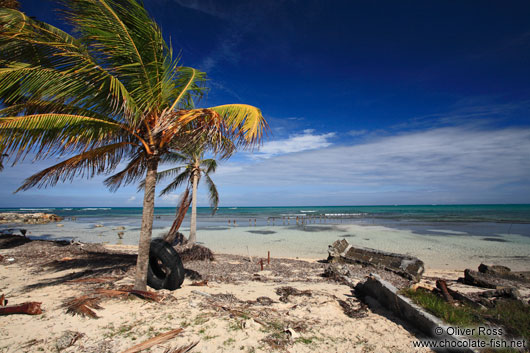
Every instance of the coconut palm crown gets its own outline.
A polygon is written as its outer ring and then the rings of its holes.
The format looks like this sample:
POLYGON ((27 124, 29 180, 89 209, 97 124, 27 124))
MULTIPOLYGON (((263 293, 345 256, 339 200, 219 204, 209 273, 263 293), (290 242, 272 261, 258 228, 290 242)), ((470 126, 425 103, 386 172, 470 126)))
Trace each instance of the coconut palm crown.
POLYGON ((4 107, 0 112, 0 153, 8 155, 7 160, 16 163, 29 154, 35 159, 58 157, 67 159, 28 178, 19 189, 51 186, 78 176, 88 177, 113 171, 123 159, 128 159, 127 167, 106 181, 113 190, 125 184, 145 179, 143 210, 135 288, 141 290, 146 288, 148 256, 152 230, 156 176, 160 158, 168 152, 170 144, 182 146, 194 143, 197 139, 211 141, 214 151, 218 135, 228 136, 239 144, 249 146, 259 143, 266 123, 259 109, 243 104, 225 105, 208 108, 196 108, 194 102, 204 94, 205 74, 192 68, 180 66, 170 47, 163 38, 160 28, 149 16, 143 5, 133 0, 66 0, 64 15, 76 35, 69 34, 53 26, 30 18, 16 9, 0 8, 0 106, 4 107))
POLYGON ((180 186, 186 183, 186 188, 191 190, 191 196, 192 212, 190 222, 190 228, 189 243, 196 243, 196 229, 197 189, 202 177, 204 177, 209 193, 210 205, 214 214, 217 210, 219 202, 219 195, 216 186, 211 178, 210 174, 214 173, 217 167, 217 160, 210 158, 204 158, 204 150, 198 149, 185 151, 182 153, 172 153, 171 156, 174 160, 174 162, 184 164, 158 173, 158 179, 162 180, 169 177, 174 177, 172 181, 160 192, 161 197, 175 190, 180 186))

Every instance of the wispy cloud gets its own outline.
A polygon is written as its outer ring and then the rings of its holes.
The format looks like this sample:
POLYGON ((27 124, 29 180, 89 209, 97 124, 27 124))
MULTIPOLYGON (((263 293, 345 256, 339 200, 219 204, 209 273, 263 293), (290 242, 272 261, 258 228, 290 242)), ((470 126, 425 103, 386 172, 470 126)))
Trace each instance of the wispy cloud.
MULTIPOLYGON (((521 202, 530 200, 530 128, 485 130, 452 127, 434 129, 386 137, 356 145, 322 148, 298 153, 273 156, 254 165, 243 173, 226 174, 218 177, 219 185, 246 185, 255 190, 263 190, 263 198, 273 190, 280 190, 286 199, 290 196, 310 195, 312 191, 326 195, 335 202, 348 203, 347 198, 352 198, 351 203, 359 202, 359 194, 367 203, 370 199, 390 203, 408 202, 402 198, 414 199, 418 202, 521 202), (392 195, 399 195, 400 200, 394 200, 392 195), (333 196, 334 191, 340 194, 333 196)), ((277 149, 270 147, 269 152, 272 156, 277 149)), ((272 146, 280 150, 282 143, 272 146)))
POLYGON ((315 131, 311 129, 306 129, 300 134, 294 134, 285 139, 283 139, 265 142, 259 151, 258 151, 251 155, 256 158, 262 158, 266 159, 273 156, 304 151, 324 148, 331 145, 330 139, 334 137, 336 133, 315 134, 315 131))

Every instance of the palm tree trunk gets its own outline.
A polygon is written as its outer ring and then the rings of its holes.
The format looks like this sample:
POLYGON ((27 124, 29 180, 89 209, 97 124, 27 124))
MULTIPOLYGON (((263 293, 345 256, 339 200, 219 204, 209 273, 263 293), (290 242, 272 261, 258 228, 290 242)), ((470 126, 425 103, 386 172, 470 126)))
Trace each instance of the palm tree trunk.
POLYGON ((147 288, 147 273, 149 257, 149 252, 152 233, 152 228, 154 216, 154 204, 157 169, 159 161, 159 157, 151 157, 147 163, 147 169, 145 181, 143 208, 142 221, 138 251, 137 264, 134 289, 145 291, 147 288))
POLYGON ((180 227, 189 208, 191 202, 189 198, 189 188, 186 188, 178 207, 176 213, 176 217, 168 233, 163 239, 170 244, 173 244, 176 238, 178 230, 180 227))
POLYGON ((192 186, 192 211, 190 223, 190 230, 189 243, 193 245, 196 241, 196 225, 197 209, 196 211, 197 203, 197 189, 199 176, 197 171, 195 171, 193 175, 192 186))

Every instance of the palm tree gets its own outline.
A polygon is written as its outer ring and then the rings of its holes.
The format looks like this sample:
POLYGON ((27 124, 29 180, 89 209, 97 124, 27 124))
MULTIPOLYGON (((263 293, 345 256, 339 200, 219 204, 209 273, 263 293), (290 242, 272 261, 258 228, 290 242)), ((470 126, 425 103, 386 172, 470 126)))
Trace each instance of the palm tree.
MULTIPOLYGON (((191 188, 191 202, 192 210, 190 222, 190 233, 188 241, 192 244, 196 242, 197 194, 197 190, 201 177, 204 177, 209 190, 209 195, 210 205, 215 213, 217 209, 219 201, 219 197, 217 189, 210 176, 217 168, 217 163, 215 159, 204 159, 204 150, 200 148, 196 148, 182 153, 175 152, 170 155, 174 162, 184 163, 184 165, 163 171, 158 173, 158 180, 162 180, 168 177, 175 176, 174 180, 163 189, 159 195, 163 196, 173 191, 186 182, 187 184, 185 195, 189 194, 191 188)), ((185 202, 181 202, 181 205, 185 205, 185 202)), ((186 200, 185 196, 182 201, 186 200)))
POLYGON ((129 162, 123 170, 105 181, 112 191, 122 185, 145 179, 143 210, 134 289, 145 290, 149 250, 152 231, 156 177, 160 159, 168 152, 170 144, 185 146, 204 139, 212 141, 214 149, 218 147, 215 136, 228 136, 243 145, 253 145, 260 141, 266 123, 259 109, 248 105, 237 104, 198 109, 193 103, 203 95, 205 74, 192 68, 179 66, 170 46, 166 43, 158 26, 149 16, 143 5, 134 0, 66 0, 64 14, 77 36, 73 36, 53 26, 30 18, 17 10, 0 8, 0 103, 6 107, 0 111, 0 153, 7 153, 14 164, 30 153, 35 160, 52 157, 59 157, 67 159, 28 178, 17 191, 37 187, 45 187, 80 176, 89 177, 114 170, 125 157, 129 162))

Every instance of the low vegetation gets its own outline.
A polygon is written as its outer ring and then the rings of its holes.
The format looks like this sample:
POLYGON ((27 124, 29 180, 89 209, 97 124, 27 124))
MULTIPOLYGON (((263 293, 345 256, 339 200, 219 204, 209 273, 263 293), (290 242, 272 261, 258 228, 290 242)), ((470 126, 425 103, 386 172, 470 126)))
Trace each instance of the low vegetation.
POLYGON ((481 324, 485 324, 504 327, 508 336, 523 338, 530 342, 530 306, 515 300, 498 300, 495 307, 486 309, 463 304, 457 306, 450 304, 434 293, 421 289, 415 291, 408 289, 402 293, 410 298, 417 304, 421 306, 434 315, 440 318, 448 324, 456 325, 462 327, 474 327, 481 324))

